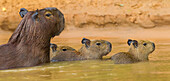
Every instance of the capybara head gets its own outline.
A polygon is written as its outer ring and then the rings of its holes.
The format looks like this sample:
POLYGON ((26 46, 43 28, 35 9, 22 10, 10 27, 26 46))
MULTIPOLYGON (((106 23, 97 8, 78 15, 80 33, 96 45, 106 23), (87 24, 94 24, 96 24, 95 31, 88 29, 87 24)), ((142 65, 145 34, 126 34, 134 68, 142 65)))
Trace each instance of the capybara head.
POLYGON ((81 55, 86 57, 88 59, 101 59, 103 55, 104 56, 107 55, 110 51, 111 53, 112 48, 112 44, 110 42, 103 40, 92 40, 92 41, 88 39, 84 38, 83 37, 82 42, 83 45, 79 51, 81 55))
POLYGON ((50 8, 46 8, 38 10, 38 9, 35 11, 29 11, 24 8, 21 8, 20 11, 20 16, 24 18, 22 20, 18 27, 14 33, 12 37, 9 41, 12 39, 16 39, 14 38, 17 37, 19 38, 20 35, 21 38, 23 34, 23 36, 30 35, 28 36, 31 40, 31 37, 29 37, 30 36, 36 36, 43 39, 48 39, 55 36, 60 34, 63 30, 65 26, 65 23, 64 16, 57 8, 49 7, 50 8), (18 34, 19 32, 19 35, 18 34), (15 35, 17 36, 14 36, 15 35))
POLYGON ((61 53, 71 52, 75 52, 76 50, 73 48, 69 46, 58 46, 55 44, 51 43, 50 46, 50 53, 51 57, 49 58, 52 58, 61 53))
POLYGON ((69 46, 58 46, 54 44, 51 43, 50 48, 51 50, 50 55, 51 57, 50 58, 52 62, 63 61, 69 61, 76 60, 79 53, 73 48, 69 46))
POLYGON ((154 43, 147 40, 137 40, 139 41, 135 40, 128 39, 128 41, 127 42, 130 47, 129 52, 137 56, 140 56, 141 58, 145 57, 149 57, 147 56, 155 50, 155 44, 154 43))

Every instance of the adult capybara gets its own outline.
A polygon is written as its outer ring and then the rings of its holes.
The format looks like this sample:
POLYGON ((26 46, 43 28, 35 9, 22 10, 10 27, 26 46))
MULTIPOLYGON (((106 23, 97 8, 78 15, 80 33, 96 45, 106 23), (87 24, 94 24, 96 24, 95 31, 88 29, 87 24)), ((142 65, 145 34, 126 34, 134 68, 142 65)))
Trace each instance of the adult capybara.
POLYGON ((48 7, 50 8, 46 8, 34 11, 31 11, 24 13, 21 12, 23 18, 17 28, 12 35, 9 40, 8 43, 0 46, 0 69, 5 69, 14 68, 25 67, 34 66, 50 62, 50 54, 49 56, 50 48, 50 42, 51 38, 55 36, 60 34, 63 30, 65 26, 64 15, 56 8, 48 7))
POLYGON ((139 62, 143 61, 147 61, 149 60, 148 58, 149 54, 153 52, 155 49, 155 44, 152 42, 145 40, 140 40, 136 41, 138 40, 133 40, 129 39, 128 42, 127 42, 130 47, 129 51, 127 52, 121 52, 116 54, 111 57, 112 60, 114 60, 115 64, 126 64, 139 62))
POLYGON ((79 59, 81 59, 78 54, 79 54, 75 49, 69 46, 58 46, 54 44, 51 43, 50 48, 50 58, 51 62, 67 61, 81 60, 79 59))
POLYGON ((112 48, 112 44, 109 42, 105 40, 92 40, 92 41, 86 38, 83 38, 82 41, 83 46, 77 51, 81 54, 79 54, 82 58, 83 59, 91 60, 92 59, 102 59, 102 57, 107 55, 107 54, 111 52, 112 48))

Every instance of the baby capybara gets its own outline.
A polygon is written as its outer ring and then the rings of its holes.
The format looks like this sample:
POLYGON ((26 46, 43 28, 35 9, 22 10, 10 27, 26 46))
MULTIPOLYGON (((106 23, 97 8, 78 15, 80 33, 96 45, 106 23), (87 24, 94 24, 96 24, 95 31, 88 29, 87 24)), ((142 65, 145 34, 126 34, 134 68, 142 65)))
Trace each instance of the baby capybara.
POLYGON ((77 51, 74 49, 68 46, 64 46, 58 47, 55 45, 53 43, 51 46, 51 50, 54 50, 51 54, 53 54, 51 61, 53 62, 64 61, 68 61, 83 60, 91 60, 102 59, 102 57, 107 55, 107 54, 111 52, 112 48, 112 44, 109 42, 105 40, 92 40, 92 41, 88 39, 84 38, 83 38, 81 42, 84 45, 78 50, 80 51, 77 51), (56 46, 57 48, 56 52, 54 48, 56 48, 56 46))
POLYGON ((111 58, 114 62, 116 64, 124 64, 135 63, 144 61, 148 61, 149 60, 148 58, 149 54, 151 54, 155 49, 155 44, 152 42, 145 40, 140 40, 136 41, 138 40, 133 40, 129 39, 127 42, 130 47, 129 51, 127 52, 120 52, 112 56, 111 58))
POLYGON ((20 11, 20 16, 23 17, 23 18, 18 26, 10 38, 7 44, 4 44, 0 46, 0 69, 6 69, 23 67, 27 67, 39 65, 50 62, 50 54, 49 56, 50 50, 50 42, 51 38, 55 36, 60 34, 63 30, 65 26, 64 15, 56 8, 48 7, 50 8, 46 8, 34 11, 27 11, 27 10, 22 8, 20 11))
POLYGON ((56 44, 52 44, 51 42, 50 49, 50 58, 51 62, 67 61, 81 60, 79 59, 81 59, 78 54, 79 54, 75 49, 69 46, 57 46, 56 44))
POLYGON ((90 60, 95 59, 102 59, 103 56, 105 56, 111 52, 112 48, 112 44, 109 42, 105 40, 90 40, 86 38, 83 38, 81 42, 83 45, 78 51, 80 54, 79 55, 84 59, 90 60))

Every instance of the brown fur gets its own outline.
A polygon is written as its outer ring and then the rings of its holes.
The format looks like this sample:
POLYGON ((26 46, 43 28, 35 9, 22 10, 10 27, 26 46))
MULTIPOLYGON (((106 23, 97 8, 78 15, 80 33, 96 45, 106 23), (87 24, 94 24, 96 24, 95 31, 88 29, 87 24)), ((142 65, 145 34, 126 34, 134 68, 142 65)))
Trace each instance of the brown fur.
POLYGON ((5 69, 14 68, 25 67, 34 66, 50 62, 50 59, 49 54, 50 50, 49 45, 50 47, 50 42, 51 38, 55 36, 60 34, 64 28, 64 17, 62 13, 57 9, 55 8, 46 8, 44 9, 43 9, 35 11, 31 11, 26 14, 23 18, 19 25, 12 35, 7 44, 1 45, 0 48, 0 69, 5 69), (48 13, 46 12, 51 13, 51 16, 47 17, 46 13, 48 13), (37 12, 38 14, 38 15, 36 14, 37 12))
POLYGON ((79 60, 80 59, 77 51, 73 48, 69 46, 57 46, 57 49, 56 50, 52 50, 53 49, 51 46, 51 50, 50 55, 51 57, 50 58, 52 59, 50 59, 52 63, 53 62, 64 61, 70 61, 79 60))
POLYGON ((115 64, 123 64, 134 63, 139 62, 146 61, 150 60, 148 58, 149 54, 153 52, 155 50, 155 46, 154 43, 146 40, 140 40, 139 39, 138 44, 136 48, 133 43, 131 45, 130 43, 130 48, 128 52, 121 52, 116 54, 111 57, 112 60, 114 60, 115 64), (146 45, 146 46, 144 45, 145 43, 146 45))
POLYGON ((62 61, 68 61, 83 60, 87 60, 98 59, 102 59, 102 57, 106 55, 110 52, 111 52, 112 46, 110 42, 103 40, 95 40, 91 41, 88 39, 86 39, 84 38, 82 41, 85 39, 84 45, 80 48, 78 52, 74 49, 68 46, 64 46, 58 47, 56 51, 53 52, 53 55, 51 60, 53 61, 51 62, 62 61), (68 50, 67 51, 63 51, 62 49, 64 48, 68 50), (98 43, 100 43, 100 45, 95 45, 98 43))
MULTIPOLYGON (((84 38, 85 40, 84 45, 80 48, 78 52, 79 52, 82 59, 88 59, 86 60, 95 59, 102 59, 103 56, 106 56, 110 51, 111 53, 112 45, 110 42, 103 40, 94 40, 90 41, 89 39, 84 38), (97 45, 98 44, 100 45, 97 45)), ((83 40, 82 41, 83 43, 83 40)))

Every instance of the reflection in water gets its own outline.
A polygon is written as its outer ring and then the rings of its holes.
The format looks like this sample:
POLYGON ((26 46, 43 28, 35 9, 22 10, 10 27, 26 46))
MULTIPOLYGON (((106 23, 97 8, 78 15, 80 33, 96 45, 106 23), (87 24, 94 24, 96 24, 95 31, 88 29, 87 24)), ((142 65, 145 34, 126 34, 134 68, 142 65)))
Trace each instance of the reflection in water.
MULTIPOLYGON (((150 80, 155 81, 169 81, 170 79, 170 54, 169 50, 170 46, 170 40, 168 39, 157 39, 151 38, 148 40, 154 41, 156 45, 156 50, 149 56, 150 60, 149 62, 145 62, 133 64, 124 64, 126 65, 121 64, 119 65, 113 64, 113 61, 107 60, 92 60, 78 61, 64 62, 52 63, 40 66, 23 68, 6 70, 1 70, 0 73, 0 80, 5 81, 12 81, 10 80, 17 81, 32 81, 36 80, 49 81, 54 81, 58 80, 65 81, 65 80, 72 81, 78 80, 77 81, 81 80, 85 81, 89 81, 93 80, 98 81, 108 80, 113 81, 113 80, 130 81, 139 81, 137 80, 146 81, 150 80)), ((108 57, 118 52, 123 51, 128 51, 128 45, 126 44, 127 38, 109 37, 93 37, 89 36, 90 39, 102 39, 107 40, 111 42, 113 46, 112 51, 108 56, 108 57)), ((73 47, 74 48, 78 49, 82 46, 80 42, 83 37, 81 36, 68 38, 61 35, 60 37, 55 37, 52 41, 52 43, 56 43, 59 45, 69 45, 73 47)), ((0 44, 3 44, 7 42, 9 38, 12 33, 0 32, 0 44)))

